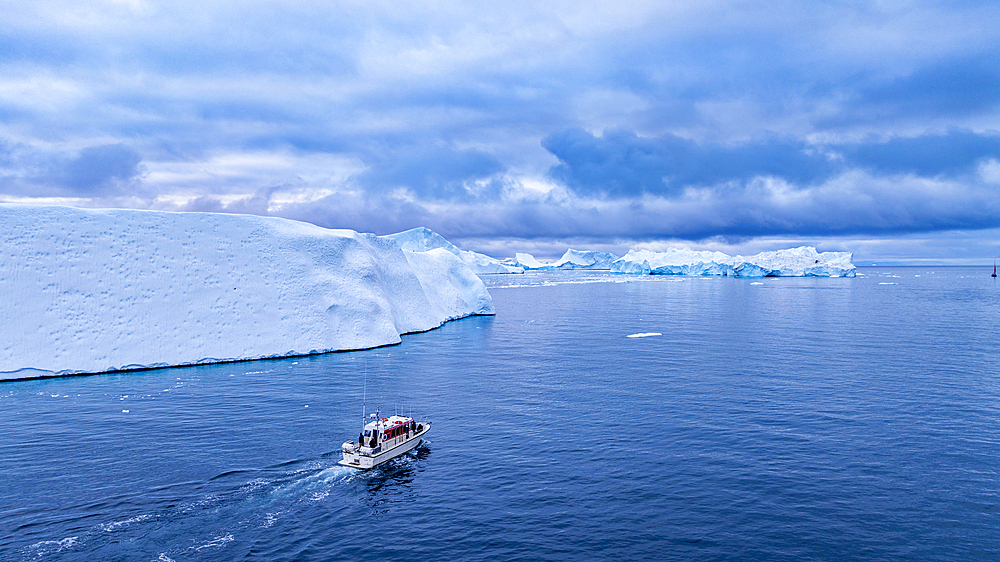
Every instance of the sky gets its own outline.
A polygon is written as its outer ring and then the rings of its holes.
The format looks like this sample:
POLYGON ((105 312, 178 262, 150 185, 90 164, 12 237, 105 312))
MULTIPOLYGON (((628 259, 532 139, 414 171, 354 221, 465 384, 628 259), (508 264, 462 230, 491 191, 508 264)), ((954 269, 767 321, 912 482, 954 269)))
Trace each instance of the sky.
POLYGON ((987 264, 1000 252, 1000 2, 818 1, 501 2, 173 1, 0 0, 0 202, 261 214, 383 235, 425 225, 462 247, 505 258, 520 250, 555 258, 568 247, 623 252, 630 248, 688 247, 746 254, 801 245, 854 253, 856 262, 987 264))

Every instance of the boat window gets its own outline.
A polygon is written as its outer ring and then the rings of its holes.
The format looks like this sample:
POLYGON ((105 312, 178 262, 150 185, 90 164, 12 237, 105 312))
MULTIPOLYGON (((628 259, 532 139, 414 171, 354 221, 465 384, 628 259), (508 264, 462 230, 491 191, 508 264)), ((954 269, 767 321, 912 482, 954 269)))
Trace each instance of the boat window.
POLYGON ((371 435, 371 430, 365 430, 364 433, 365 437, 370 437, 371 435))

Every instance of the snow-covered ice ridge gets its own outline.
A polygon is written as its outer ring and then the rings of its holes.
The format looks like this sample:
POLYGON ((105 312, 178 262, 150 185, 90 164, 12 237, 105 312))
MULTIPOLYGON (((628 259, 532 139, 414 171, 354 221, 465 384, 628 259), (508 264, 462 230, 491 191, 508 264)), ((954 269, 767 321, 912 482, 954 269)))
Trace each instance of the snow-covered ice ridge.
POLYGON ((613 262, 611 270, 618 273, 676 275, 714 275, 758 278, 763 277, 801 277, 805 276, 828 277, 855 277, 856 269, 852 261, 854 254, 847 252, 817 252, 814 247, 802 247, 760 253, 749 257, 728 255, 720 252, 696 251, 685 249, 671 249, 665 252, 654 252, 646 250, 630 250, 627 255, 613 262))
POLYGON ((434 249, 443 249, 457 256, 471 268, 476 274, 495 274, 524 273, 524 268, 518 265, 505 263, 489 256, 471 251, 461 250, 443 237, 431 230, 424 227, 418 227, 396 234, 388 235, 388 237, 395 239, 403 249, 416 252, 424 252, 434 249))
POLYGON ((392 238, 324 228, 291 220, 243 215, 116 210, 87 210, 47 206, 0 205, 0 379, 56 374, 83 373, 264 358, 368 348, 400 342, 400 334, 430 330, 453 318, 494 314, 492 299, 481 281, 459 257, 444 249, 406 251, 392 238))

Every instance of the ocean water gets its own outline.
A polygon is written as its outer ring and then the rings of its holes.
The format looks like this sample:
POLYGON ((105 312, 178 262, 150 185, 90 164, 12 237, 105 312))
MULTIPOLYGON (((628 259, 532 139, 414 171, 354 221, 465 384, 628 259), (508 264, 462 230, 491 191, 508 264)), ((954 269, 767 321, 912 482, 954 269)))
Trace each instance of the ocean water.
POLYGON ((431 332, 406 336, 399 346, 311 357, 56 379, 0 383, 0 560, 725 560, 998 560, 1000 552, 1000 287, 983 268, 868 267, 854 279, 765 279, 638 277, 580 273, 488 277, 498 315, 455 321, 431 332), (365 392, 369 410, 400 411, 434 423, 428 439, 417 451, 369 472, 338 467, 340 443, 358 435, 365 392))

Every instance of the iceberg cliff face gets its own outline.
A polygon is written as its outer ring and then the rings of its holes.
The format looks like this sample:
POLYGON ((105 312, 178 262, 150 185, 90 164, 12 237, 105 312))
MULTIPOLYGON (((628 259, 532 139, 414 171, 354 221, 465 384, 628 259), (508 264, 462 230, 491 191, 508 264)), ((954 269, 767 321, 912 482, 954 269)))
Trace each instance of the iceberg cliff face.
POLYGON ((300 222, 258 216, 114 210, 97 211, 55 207, 0 205, 0 374, 1 379, 52 373, 73 373, 262 358, 374 347, 399 342, 401 334, 432 329, 451 319, 494 312, 491 298, 482 282, 459 258, 445 251, 407 252, 394 239, 346 230, 331 230, 300 222))
POLYGON ((475 274, 494 274, 523 273, 524 269, 515 265, 509 265, 484 254, 459 249, 443 237, 431 230, 424 227, 419 227, 387 236, 398 242, 403 250, 418 252, 424 252, 435 249, 443 249, 456 256, 469 266, 475 274))
POLYGON ((670 249, 665 252, 654 252, 646 250, 630 250, 628 254, 612 263, 611 268, 613 272, 633 274, 758 277, 818 276, 823 277, 855 277, 856 269, 852 262, 852 254, 847 252, 830 252, 818 253, 814 247, 800 247, 792 249, 764 252, 749 257, 739 256, 733 257, 720 252, 694 251, 687 249, 670 249))

